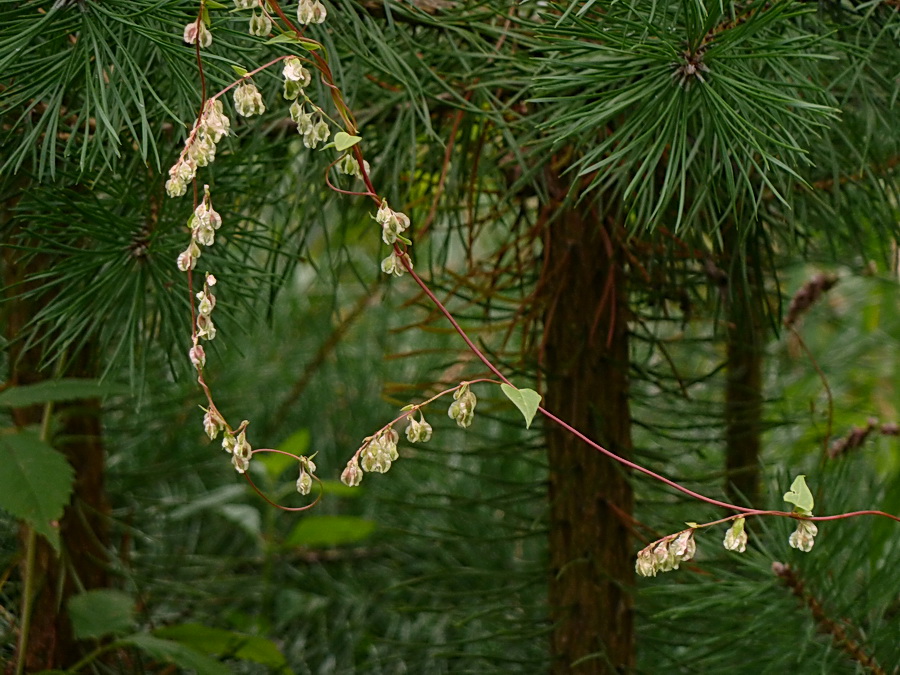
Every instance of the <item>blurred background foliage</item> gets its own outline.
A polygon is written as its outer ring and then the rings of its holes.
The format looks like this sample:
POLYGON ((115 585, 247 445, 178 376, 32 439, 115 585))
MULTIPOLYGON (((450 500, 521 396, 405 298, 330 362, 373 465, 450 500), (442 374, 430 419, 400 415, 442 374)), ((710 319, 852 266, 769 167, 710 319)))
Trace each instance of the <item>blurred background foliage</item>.
MULTIPOLYGON (((540 428, 525 431, 509 403, 481 384, 476 424, 466 433, 454 427, 441 402, 425 413, 436 432, 430 444, 403 448, 395 468, 351 491, 337 482, 340 469, 362 440, 430 390, 481 375, 479 366, 409 282, 378 278, 381 250, 365 204, 325 191, 320 157, 304 149, 288 123, 275 76, 258 78, 271 110, 259 120, 237 120, 212 169, 202 172, 224 221, 219 242, 201 261, 218 276, 220 338, 211 344, 208 373, 218 404, 230 419, 249 419, 253 444, 315 454, 325 485, 323 503, 302 515, 274 511, 235 476, 224 453, 202 433, 198 406, 202 401, 184 355, 189 335, 186 286, 173 261, 185 244, 189 199, 168 201, 161 186, 199 99, 193 50, 178 40, 197 3, 112 2, 5 3, 1 9, 3 260, 27 268, 26 281, 7 278, 7 302, 32 302, 27 326, 6 341, 37 353, 45 374, 87 345, 99 356, 99 374, 131 391, 104 400, 103 436, 108 458, 110 583, 134 601, 134 630, 200 625, 272 641, 279 658, 258 643, 215 647, 211 634, 192 633, 199 651, 214 654, 236 672, 358 673, 535 673, 551 668, 546 489, 550 468, 540 428)), ((893 3, 780 3, 773 13, 750 11, 768 4, 684 2, 501 8, 478 2, 407 6, 340 1, 316 36, 328 47, 336 76, 360 122, 375 184, 412 217, 416 267, 515 382, 539 387, 552 373, 542 372, 541 211, 552 189, 544 173, 568 151, 568 178, 610 209, 638 240, 628 292, 634 460, 708 495, 724 499, 725 294, 709 265, 740 271, 718 245, 728 222, 750 223, 738 239, 760 238, 764 273, 754 290, 773 327, 794 293, 816 273, 833 272, 840 280, 797 326, 768 333, 764 348, 761 507, 784 508, 781 496, 795 474, 806 473, 821 513, 870 508, 900 513, 900 458, 895 437, 873 432, 863 445, 830 459, 826 447, 860 425, 898 423, 897 181, 897 15, 893 3), (718 22, 750 14, 708 56, 725 62, 728 127, 709 123, 724 107, 675 84, 684 38, 697 45, 718 22), (662 222, 676 234, 654 239, 648 226, 662 222), (735 158, 737 173, 707 187, 735 158)), ((900 576, 894 573, 900 540, 896 523, 858 519, 822 525, 814 551, 801 555, 787 546, 790 522, 754 521, 744 556, 722 550, 724 529, 699 533, 697 561, 635 586, 637 672, 819 673, 890 672, 900 661, 900 576)), ((723 515, 643 478, 628 476, 637 497, 631 529, 636 549, 682 525, 723 515)), ((231 62, 249 68, 283 52, 244 35, 245 16, 213 12, 215 41, 204 61, 210 92, 231 81, 231 62)), ((12 661, 19 623, 21 548, 15 520, 1 512, 0 661, 12 661)), ((296 507, 295 469, 272 457, 252 464, 254 481, 274 498, 296 507)), ((139 650, 88 666, 96 672, 161 672, 153 652, 139 650)))

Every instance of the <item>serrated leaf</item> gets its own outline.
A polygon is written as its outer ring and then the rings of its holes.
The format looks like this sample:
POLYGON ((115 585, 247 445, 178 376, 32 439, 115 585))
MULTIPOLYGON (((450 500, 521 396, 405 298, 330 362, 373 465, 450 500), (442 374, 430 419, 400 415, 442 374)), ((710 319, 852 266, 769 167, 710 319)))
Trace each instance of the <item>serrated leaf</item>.
POLYGON ((106 635, 127 632, 133 628, 134 618, 134 600, 126 592, 110 589, 95 589, 74 596, 67 602, 74 635, 78 639, 100 638, 106 635))
POLYGON ((503 392, 521 412, 526 422, 526 428, 530 428, 530 425, 536 413, 541 401, 541 397, 536 391, 529 389, 518 389, 505 383, 500 385, 503 392))
POLYGON ((812 513, 814 506, 814 499, 812 494, 805 481, 805 475, 798 475, 793 482, 789 491, 785 493, 783 497, 784 501, 795 505, 797 510, 807 515, 812 513))
POLYGON ((375 528, 375 522, 364 518, 349 516, 326 515, 328 516, 310 516, 300 521, 284 541, 286 546, 302 546, 314 548, 324 548, 357 543, 369 537, 375 528))
POLYGON ((351 135, 341 130, 334 135, 334 147, 339 152, 343 152, 357 144, 363 139, 359 136, 351 135))
POLYGON ((118 641, 117 644, 130 645, 138 648, 156 659, 170 662, 184 669, 192 669, 199 675, 232 675, 232 670, 225 665, 193 649, 178 642, 164 639, 145 633, 138 633, 118 641))
POLYGON ((61 518, 72 491, 74 472, 71 466, 63 455, 41 440, 34 431, 23 430, 16 433, 0 433, 0 507, 18 518, 25 520, 35 531, 48 539, 54 549, 59 550, 59 535, 57 521, 61 518))
POLYGON ((0 392, 0 406, 17 408, 50 402, 57 402, 82 399, 97 398, 121 391, 121 387, 114 387, 93 379, 64 378, 62 379, 48 380, 34 384, 12 387, 0 392))
POLYGON ((287 666, 286 659, 275 643, 268 639, 258 636, 240 633, 224 629, 208 627, 200 624, 189 623, 161 628, 154 631, 154 636, 174 641, 202 653, 234 657, 264 665, 272 672, 293 673, 287 666))
POLYGON ((245 68, 232 64, 231 67, 234 72, 240 77, 244 77, 249 73, 245 68))

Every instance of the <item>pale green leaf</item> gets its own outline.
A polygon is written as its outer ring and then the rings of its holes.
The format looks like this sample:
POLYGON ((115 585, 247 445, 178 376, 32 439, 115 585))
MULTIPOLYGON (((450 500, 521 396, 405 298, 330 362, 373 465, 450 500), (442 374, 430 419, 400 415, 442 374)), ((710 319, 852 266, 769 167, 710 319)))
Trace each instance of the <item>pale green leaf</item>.
POLYGON ((516 406, 523 415, 526 422, 526 428, 530 428, 530 425, 536 413, 541 401, 541 397, 536 391, 529 389, 518 389, 505 383, 500 385, 503 392, 516 406))
POLYGON ((50 402, 57 402, 82 399, 98 398, 115 392, 121 389, 107 384, 101 384, 98 380, 90 379, 65 378, 45 381, 33 384, 11 387, 0 392, 0 407, 23 407, 50 402))
POLYGON ((134 618, 134 600, 126 593, 112 589, 95 589, 73 596, 68 603, 69 612, 74 634, 77 639, 99 638, 106 635, 127 632, 133 628, 134 618))
POLYGON ((0 499, 0 507, 16 517, 24 520, 38 533, 46 537, 55 549, 59 550, 59 535, 57 521, 61 518, 72 491, 74 471, 63 455, 41 440, 34 431, 23 430, 16 433, 0 433, 0 499))
POLYGON ((814 507, 814 499, 812 494, 805 481, 805 475, 798 475, 793 482, 789 491, 785 493, 783 497, 784 501, 795 505, 796 509, 802 513, 807 514, 811 514, 814 507))
POLYGON ((292 673, 287 667, 285 657, 273 641, 260 636, 244 634, 224 629, 209 627, 200 624, 188 623, 161 628, 154 631, 154 636, 176 642, 199 652, 221 656, 229 656, 263 665, 273 672, 292 673))
POLYGON ((367 519, 351 516, 324 515, 326 516, 311 516, 301 520, 285 540, 285 546, 302 546, 314 548, 324 548, 357 543, 369 537, 375 528, 375 523, 367 519))
POLYGON ((231 66, 232 70, 236 73, 238 77, 245 77, 249 72, 243 67, 232 64, 231 66))
POLYGON ((192 669, 199 675, 232 675, 232 670, 225 665, 193 649, 178 642, 164 639, 145 633, 138 633, 118 641, 117 644, 130 645, 140 649, 156 659, 173 663, 183 669, 192 669))
POLYGON ((344 152, 358 143, 363 139, 359 136, 351 135, 343 131, 335 133, 334 140, 334 146, 337 151, 344 152))

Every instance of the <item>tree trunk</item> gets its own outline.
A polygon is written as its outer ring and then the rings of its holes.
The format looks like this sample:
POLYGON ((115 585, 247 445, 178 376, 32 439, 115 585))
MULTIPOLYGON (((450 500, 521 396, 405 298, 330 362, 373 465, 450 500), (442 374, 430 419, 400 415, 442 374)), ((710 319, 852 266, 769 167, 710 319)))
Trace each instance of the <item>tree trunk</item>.
MULTIPOLYGON (((746 281, 732 278, 727 311, 726 400, 725 411, 726 433, 726 491, 732 501, 756 503, 759 492, 759 464, 761 448, 762 413, 762 367, 764 343, 764 318, 761 305, 763 297, 757 271, 748 260, 746 281)), ((731 268, 739 267, 736 262, 731 268)))
MULTIPOLYGON (((65 668, 74 664, 83 655, 73 636, 66 605, 69 598, 77 592, 108 586, 109 507, 104 490, 105 453, 101 440, 100 406, 97 400, 59 404, 54 410, 57 423, 51 444, 64 454, 76 471, 73 496, 60 522, 61 556, 41 536, 35 538, 34 588, 35 592, 28 643, 24 654, 16 654, 16 660, 24 660, 24 673, 37 672, 44 669, 65 668)), ((48 373, 41 369, 42 352, 39 348, 24 349, 27 324, 47 298, 40 296, 13 295, 24 288, 16 285, 29 275, 49 267, 51 262, 40 255, 24 263, 21 253, 5 245, 3 256, 4 282, 10 293, 3 304, 2 322, 4 335, 9 341, 8 354, 11 385, 24 385, 49 379, 48 373)), ((76 354, 68 354, 67 377, 96 377, 98 369, 89 344, 76 354)), ((14 423, 19 426, 40 423, 43 406, 13 410, 14 423)), ((10 210, 14 202, 4 204, 0 218, 6 238, 13 236, 8 227, 10 210)), ((23 545, 27 538, 23 533, 23 545)))
MULTIPOLYGON (((550 597, 553 665, 552 672, 562 674, 619 673, 632 671, 634 664, 632 592, 634 572, 629 530, 634 497, 624 469, 552 423, 546 430, 550 474, 549 497, 550 597)), ((616 454, 629 455, 632 446, 629 401, 627 307, 621 251, 612 227, 594 207, 554 204, 546 211, 557 216, 548 226, 545 242, 546 267, 541 283, 545 302, 544 369, 547 374, 546 406, 616 454)))

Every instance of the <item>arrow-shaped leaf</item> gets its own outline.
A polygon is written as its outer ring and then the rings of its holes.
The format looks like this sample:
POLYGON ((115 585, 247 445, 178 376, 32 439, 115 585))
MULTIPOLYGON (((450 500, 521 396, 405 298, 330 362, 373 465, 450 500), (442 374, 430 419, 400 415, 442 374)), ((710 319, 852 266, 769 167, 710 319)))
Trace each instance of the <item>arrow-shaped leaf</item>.
POLYGON ((344 152, 358 143, 363 139, 358 136, 351 135, 342 131, 336 133, 334 137, 334 147, 339 152, 344 152))
POLYGON ((541 397, 536 391, 529 389, 519 389, 504 383, 500 385, 503 392, 520 411, 523 415, 526 422, 526 428, 529 428, 541 401, 541 397))
POLYGON ((789 491, 785 493, 783 499, 787 502, 794 504, 797 510, 807 515, 812 513, 814 505, 814 499, 812 494, 805 481, 805 475, 798 475, 793 482, 789 491))

